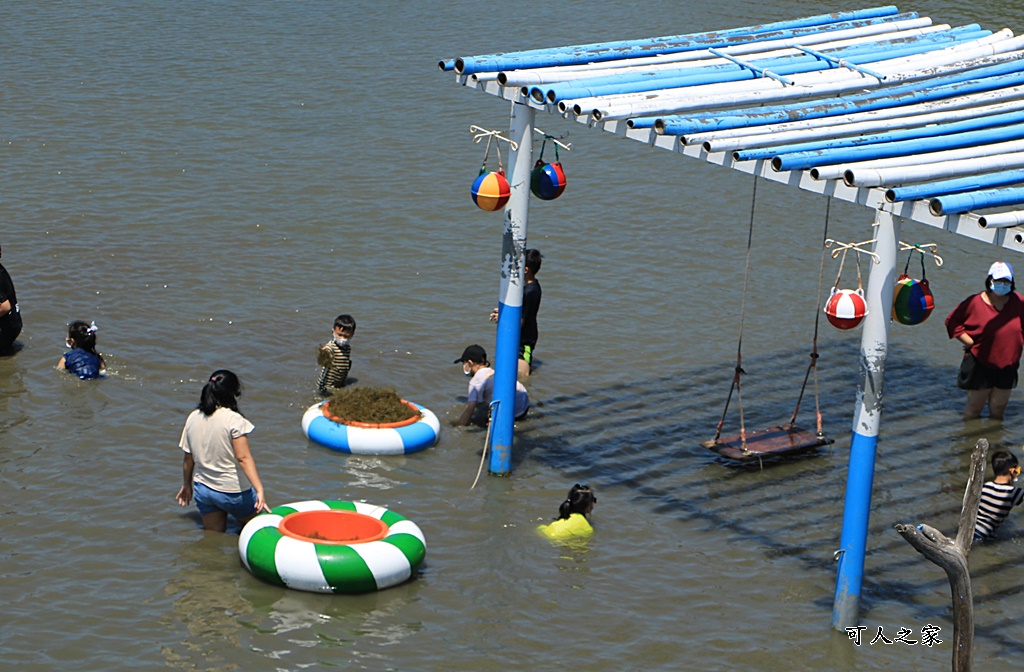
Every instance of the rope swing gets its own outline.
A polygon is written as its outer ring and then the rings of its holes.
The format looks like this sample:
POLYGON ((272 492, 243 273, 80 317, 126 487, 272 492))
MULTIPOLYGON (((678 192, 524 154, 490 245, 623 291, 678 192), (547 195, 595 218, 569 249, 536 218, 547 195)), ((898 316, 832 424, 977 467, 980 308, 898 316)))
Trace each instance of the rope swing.
POLYGON ((714 439, 700 444, 724 457, 743 462, 757 460, 761 463, 762 457, 784 455, 808 451, 834 442, 824 435, 817 377, 819 320, 830 214, 831 196, 827 199, 814 326, 810 359, 792 416, 786 424, 748 433, 746 429, 741 389, 741 379, 746 373, 742 365, 742 349, 747 291, 748 286, 757 190, 757 177, 755 174, 748 232, 743 288, 741 300, 737 357, 734 373, 721 418, 718 422, 714 439), (797 426, 796 422, 807 386, 812 377, 815 403, 816 431, 804 430, 797 426), (740 431, 738 435, 722 438, 722 431, 735 390, 739 412, 740 431))

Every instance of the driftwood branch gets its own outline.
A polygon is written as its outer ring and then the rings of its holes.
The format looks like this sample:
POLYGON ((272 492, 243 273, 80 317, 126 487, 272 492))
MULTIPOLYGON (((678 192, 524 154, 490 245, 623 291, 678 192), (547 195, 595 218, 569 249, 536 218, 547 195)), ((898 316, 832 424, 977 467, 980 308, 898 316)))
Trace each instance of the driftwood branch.
POLYGON ((927 559, 944 569, 949 579, 952 593, 954 625, 952 667, 953 672, 970 672, 972 668, 972 648, 974 635, 973 600, 968 561, 982 490, 988 447, 987 439, 979 439, 972 455, 971 470, 965 492, 956 539, 950 539, 933 527, 926 525, 895 524, 895 528, 900 535, 927 559))

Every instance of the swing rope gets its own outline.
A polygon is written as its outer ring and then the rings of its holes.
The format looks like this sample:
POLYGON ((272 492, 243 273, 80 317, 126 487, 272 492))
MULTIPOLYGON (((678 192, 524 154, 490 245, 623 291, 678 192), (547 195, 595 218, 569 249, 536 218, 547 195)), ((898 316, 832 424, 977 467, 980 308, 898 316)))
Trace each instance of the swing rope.
POLYGON ((828 229, 830 218, 831 195, 826 201, 826 214, 823 238, 821 259, 819 273, 819 280, 815 313, 814 332, 812 342, 812 350, 810 354, 810 360, 794 411, 789 423, 790 428, 794 427, 800 408, 801 402, 807 386, 808 381, 813 371, 816 424, 817 436, 823 437, 823 425, 820 407, 817 367, 817 363, 819 356, 817 345, 821 310, 821 299, 823 286, 824 270, 828 237, 828 229))
POLYGON ((741 446, 746 451, 746 441, 745 424, 741 392, 741 376, 746 373, 742 367, 742 345, 745 315, 745 309, 752 245, 752 237, 756 202, 757 184, 757 176, 755 173, 748 231, 743 290, 741 298, 741 303, 737 357, 733 378, 722 415, 716 429, 716 433, 712 443, 718 443, 729 407, 734 389, 736 392, 739 409, 741 446))

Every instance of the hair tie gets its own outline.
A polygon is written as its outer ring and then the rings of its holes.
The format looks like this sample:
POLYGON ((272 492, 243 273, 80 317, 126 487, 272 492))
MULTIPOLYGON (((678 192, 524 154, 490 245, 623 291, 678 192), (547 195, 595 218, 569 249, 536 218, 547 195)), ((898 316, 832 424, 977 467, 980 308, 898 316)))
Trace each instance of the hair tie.
POLYGON ((95 322, 96 321, 92 321, 90 325, 86 330, 86 333, 92 334, 97 332, 98 328, 95 322))

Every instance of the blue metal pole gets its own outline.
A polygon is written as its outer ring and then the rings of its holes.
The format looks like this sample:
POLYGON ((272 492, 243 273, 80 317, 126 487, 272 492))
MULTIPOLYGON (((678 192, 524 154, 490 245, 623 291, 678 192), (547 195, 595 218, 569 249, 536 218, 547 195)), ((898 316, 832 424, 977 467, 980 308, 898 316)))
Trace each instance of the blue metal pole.
POLYGON ((864 321, 861 345, 861 366, 862 382, 853 424, 840 547, 837 552, 838 566, 832 623, 836 630, 857 626, 859 619, 859 605, 864 569, 876 450, 881 417, 884 370, 892 305, 901 219, 883 211, 877 211, 875 252, 878 263, 871 263, 866 298, 868 313, 864 321))
POLYGON ((523 255, 526 244, 532 156, 533 129, 535 113, 532 108, 521 104, 512 104, 509 138, 517 143, 517 149, 511 152, 509 180, 511 193, 505 212, 505 226, 502 244, 501 279, 498 321, 494 359, 494 398, 498 403, 492 415, 490 473, 505 474, 509 472, 514 431, 514 405, 517 377, 524 280, 523 255))

